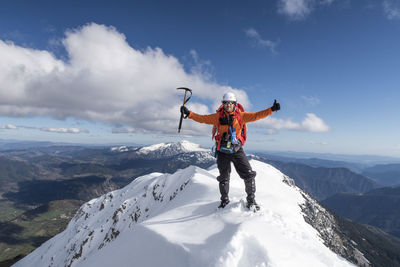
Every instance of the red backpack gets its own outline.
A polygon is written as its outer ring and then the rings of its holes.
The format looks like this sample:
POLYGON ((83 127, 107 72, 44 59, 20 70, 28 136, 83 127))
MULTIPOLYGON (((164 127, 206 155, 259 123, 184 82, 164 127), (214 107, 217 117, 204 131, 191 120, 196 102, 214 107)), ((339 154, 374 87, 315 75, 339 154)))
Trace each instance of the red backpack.
MULTIPOLYGON (((237 119, 240 126, 241 124, 242 128, 241 132, 241 136, 237 138, 241 143, 242 147, 245 144, 247 136, 247 126, 245 122, 242 126, 242 122, 241 121, 240 112, 244 112, 244 108, 241 104, 237 103, 235 108, 233 117, 237 119)), ((221 136, 219 132, 217 134, 217 129, 219 128, 220 124, 219 119, 218 121, 218 127, 214 126, 213 125, 212 135, 212 139, 216 138, 215 139, 218 143, 217 151, 218 149, 219 151, 221 136)), ((223 105, 221 105, 216 112, 218 112, 220 118, 224 117, 224 112, 223 105)))

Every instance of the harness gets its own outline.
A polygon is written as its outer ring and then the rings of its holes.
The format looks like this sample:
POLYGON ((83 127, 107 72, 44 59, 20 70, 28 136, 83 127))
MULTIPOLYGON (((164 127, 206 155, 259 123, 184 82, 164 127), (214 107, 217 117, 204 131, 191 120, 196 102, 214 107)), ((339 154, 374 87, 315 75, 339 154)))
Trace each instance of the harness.
MULTIPOLYGON (((242 126, 241 116, 240 118, 240 112, 244 112, 244 108, 241 104, 237 103, 234 110, 233 117, 234 118, 236 118, 238 122, 241 127, 241 131, 239 135, 240 136, 236 136, 236 130, 231 125, 229 128, 230 142, 233 144, 237 144, 239 141, 243 147, 244 143, 245 144, 247 136, 247 126, 245 122, 242 126)), ((214 126, 212 132, 212 140, 213 138, 217 142, 217 146, 216 150, 220 152, 221 146, 221 141, 222 137, 220 132, 219 131, 221 125, 219 119, 218 122, 217 126, 214 126)), ((226 117, 223 107, 223 105, 222 105, 218 108, 217 113, 219 113, 219 118, 223 118, 226 117)))

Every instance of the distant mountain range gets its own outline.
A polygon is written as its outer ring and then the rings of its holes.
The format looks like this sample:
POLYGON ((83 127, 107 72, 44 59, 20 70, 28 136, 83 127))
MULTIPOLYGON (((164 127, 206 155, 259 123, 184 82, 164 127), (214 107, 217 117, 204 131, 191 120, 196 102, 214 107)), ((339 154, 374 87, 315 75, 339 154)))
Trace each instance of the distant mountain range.
POLYGON ((257 159, 270 164, 274 166, 284 173, 291 177, 299 187, 308 193, 317 200, 322 200, 338 193, 362 193, 367 192, 380 186, 375 181, 359 174, 353 172, 346 168, 331 168, 310 166, 305 164, 290 162, 282 162, 263 157, 256 157, 257 159))
POLYGON ((255 155, 275 161, 290 163, 297 163, 307 165, 313 167, 337 168, 346 168, 352 171, 357 173, 361 173, 364 169, 370 166, 359 162, 343 161, 329 159, 325 159, 313 157, 301 157, 295 158, 297 157, 282 156, 278 154, 259 153, 255 153, 255 155))
POLYGON ((322 204, 334 211, 339 215, 345 218, 347 218, 359 223, 372 225, 381 229, 395 236, 400 237, 400 186, 396 187, 388 187, 376 189, 363 194, 355 194, 343 193, 337 194, 327 199, 322 201, 322 204))
POLYGON ((364 167, 370 167, 379 164, 385 164, 400 163, 400 157, 379 156, 375 155, 360 155, 342 154, 320 153, 302 152, 286 151, 288 152, 280 151, 267 151, 263 152, 257 151, 253 153, 260 154, 272 158, 279 157, 281 161, 285 158, 290 159, 315 159, 331 161, 349 163, 356 164, 360 164, 364 167))
POLYGON ((386 186, 393 186, 400 185, 400 164, 380 164, 372 167, 366 168, 362 171, 362 174, 369 177, 373 179, 379 183, 386 186))
MULTIPOLYGON (((94 144, 72 143, 60 142, 38 141, 22 140, 4 139, 0 139, 0 151, 13 150, 24 150, 28 149, 45 147, 64 146, 62 147, 68 146, 91 147, 106 147, 115 146, 116 144, 94 144)), ((143 146, 143 145, 132 143, 128 144, 131 146, 143 146)))

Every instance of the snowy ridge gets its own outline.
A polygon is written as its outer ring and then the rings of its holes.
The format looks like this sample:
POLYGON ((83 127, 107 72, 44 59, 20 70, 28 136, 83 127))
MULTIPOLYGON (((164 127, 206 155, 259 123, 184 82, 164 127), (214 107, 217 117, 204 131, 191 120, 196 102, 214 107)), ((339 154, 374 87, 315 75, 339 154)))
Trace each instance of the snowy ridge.
POLYGON ((202 151, 205 152, 210 150, 202 148, 201 149, 200 145, 184 140, 176 143, 162 143, 149 146, 140 148, 138 151, 140 153, 146 154, 155 152, 160 153, 173 155, 181 153, 190 152, 202 151))
POLYGON ((126 146, 120 146, 116 147, 111 147, 110 151, 117 152, 128 152, 129 150, 130 149, 126 146))
POLYGON ((173 143, 161 143, 139 148, 135 147, 120 146, 116 147, 111 147, 110 152, 118 154, 124 155, 128 158, 143 159, 147 160, 152 159, 161 159, 177 157, 171 160, 177 161, 186 162, 190 163, 194 165, 196 164, 207 163, 211 161, 215 161, 215 158, 212 154, 211 149, 207 149, 200 147, 200 145, 184 140, 179 142, 173 143))
POLYGON ((252 159, 251 164, 257 172, 257 190, 256 197, 262 208, 261 212, 254 213, 244 208, 245 199, 244 184, 235 171, 232 172, 230 193, 231 202, 224 210, 215 210, 219 202, 218 184, 216 180, 218 169, 214 168, 207 170, 192 166, 172 174, 155 173, 138 178, 126 187, 106 194, 83 205, 69 224, 66 230, 49 240, 14 266, 129 266, 133 263, 137 266, 298 266, 354 266, 334 253, 325 246, 317 231, 305 221, 301 206, 306 202, 299 188, 289 185, 291 180, 272 166, 252 159))

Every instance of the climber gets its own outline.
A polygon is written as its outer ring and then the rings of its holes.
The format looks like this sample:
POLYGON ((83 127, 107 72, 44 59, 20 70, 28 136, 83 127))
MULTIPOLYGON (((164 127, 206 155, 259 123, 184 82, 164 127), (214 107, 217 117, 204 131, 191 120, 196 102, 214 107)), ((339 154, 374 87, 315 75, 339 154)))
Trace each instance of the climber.
POLYGON ((240 177, 244 180, 245 186, 245 190, 247 194, 247 201, 246 208, 253 210, 259 210, 260 206, 255 202, 255 190, 256 192, 255 180, 256 172, 252 169, 245 153, 242 147, 246 139, 247 128, 246 123, 262 119, 270 115, 274 112, 280 110, 280 104, 275 101, 271 107, 258 112, 244 112, 243 107, 238 103, 234 93, 228 92, 223 95, 222 104, 216 113, 207 115, 200 115, 191 111, 185 106, 181 106, 181 113, 187 116, 197 122, 202 123, 210 124, 214 125, 215 132, 217 133, 215 137, 217 154, 217 164, 220 174, 217 178, 219 184, 219 188, 221 196, 221 202, 218 208, 224 208, 229 202, 229 186, 231 167, 231 162, 233 163, 236 170, 240 177))

